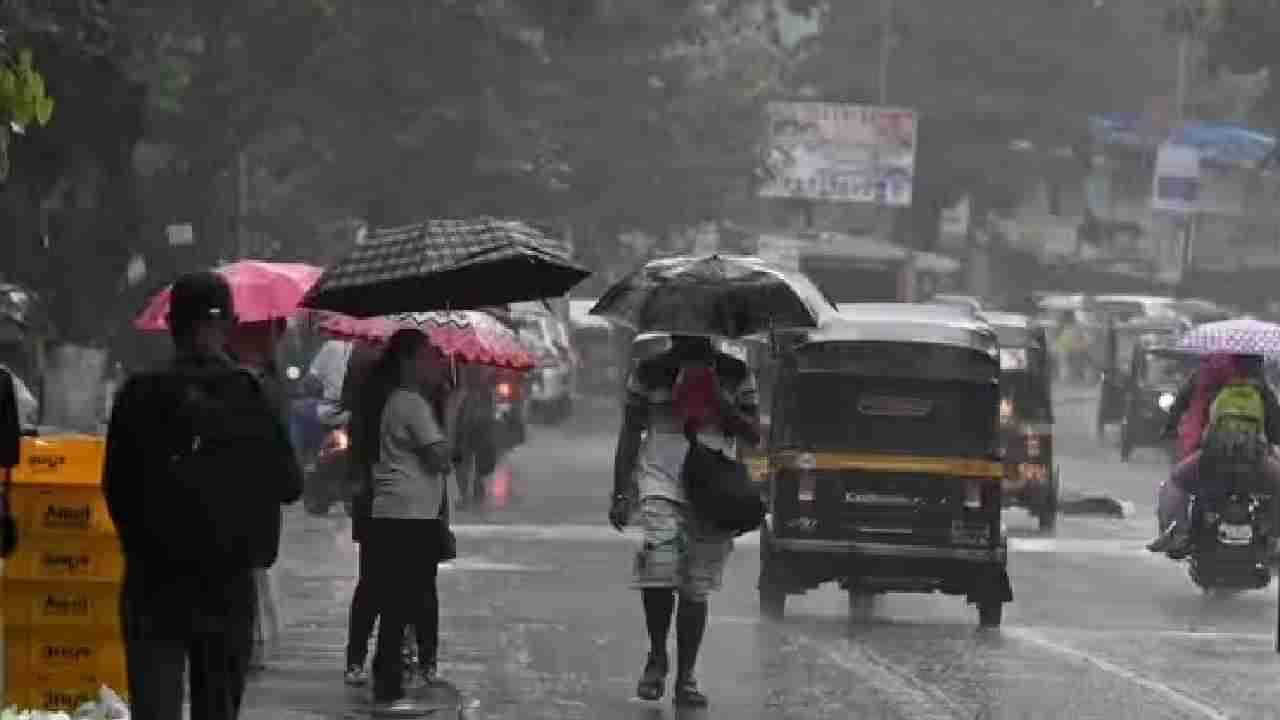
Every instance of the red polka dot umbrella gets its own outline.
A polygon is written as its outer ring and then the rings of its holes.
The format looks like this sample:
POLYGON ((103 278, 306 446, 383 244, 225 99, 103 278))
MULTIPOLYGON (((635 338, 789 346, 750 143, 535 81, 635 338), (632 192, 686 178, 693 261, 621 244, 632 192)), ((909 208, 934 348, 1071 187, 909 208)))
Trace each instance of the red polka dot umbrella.
POLYGON ((1177 348, 1200 353, 1225 353, 1245 355, 1280 355, 1280 325, 1264 322, 1249 318, 1240 318, 1231 320, 1204 324, 1196 327, 1184 334, 1177 342, 1177 348))
POLYGON ((357 318, 335 313, 319 312, 315 327, 322 332, 339 339, 378 343, 384 343, 398 330, 406 328, 419 330, 428 336, 431 342, 448 355, 469 363, 523 369, 533 368, 536 363, 533 355, 514 332, 490 315, 477 311, 435 311, 363 318, 357 318))

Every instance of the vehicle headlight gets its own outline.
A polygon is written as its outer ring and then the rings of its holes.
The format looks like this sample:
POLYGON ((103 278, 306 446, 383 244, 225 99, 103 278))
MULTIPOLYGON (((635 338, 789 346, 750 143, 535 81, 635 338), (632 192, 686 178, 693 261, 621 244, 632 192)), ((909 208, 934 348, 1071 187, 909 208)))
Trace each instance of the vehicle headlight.
POLYGON ((1161 394, 1157 399, 1157 403, 1161 410, 1165 411, 1169 411, 1175 403, 1175 395, 1166 392, 1161 394))

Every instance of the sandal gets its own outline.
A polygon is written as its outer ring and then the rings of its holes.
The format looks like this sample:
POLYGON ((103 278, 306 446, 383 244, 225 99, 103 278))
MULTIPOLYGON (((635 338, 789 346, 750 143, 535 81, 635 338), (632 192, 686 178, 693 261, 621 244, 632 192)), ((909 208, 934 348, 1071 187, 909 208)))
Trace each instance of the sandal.
POLYGON ((637 695, 641 700, 653 701, 661 698, 665 689, 665 679, 668 672, 668 660, 649 654, 642 676, 637 687, 637 695))
POLYGON ((696 680, 691 676, 686 676, 677 681, 674 692, 673 703, 679 707, 690 708, 705 708, 710 704, 706 695, 699 690, 696 680))

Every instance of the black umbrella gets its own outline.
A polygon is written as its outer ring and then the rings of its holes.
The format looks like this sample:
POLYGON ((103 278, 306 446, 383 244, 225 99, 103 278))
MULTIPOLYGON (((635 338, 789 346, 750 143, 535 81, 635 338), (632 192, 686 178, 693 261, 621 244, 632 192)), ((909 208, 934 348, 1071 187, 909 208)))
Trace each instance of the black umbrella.
POLYGON ((465 310, 563 295, 591 273, 570 260, 563 245, 528 223, 482 217, 473 220, 430 220, 419 224, 379 231, 325 272, 302 301, 302 306, 360 317, 445 309, 465 310))
POLYGON ((803 274, 791 272, 753 256, 712 255, 708 256, 685 256, 651 261, 610 288, 590 311, 638 331, 658 331, 666 333, 741 337, 773 329, 814 327, 836 311, 834 304, 803 274))

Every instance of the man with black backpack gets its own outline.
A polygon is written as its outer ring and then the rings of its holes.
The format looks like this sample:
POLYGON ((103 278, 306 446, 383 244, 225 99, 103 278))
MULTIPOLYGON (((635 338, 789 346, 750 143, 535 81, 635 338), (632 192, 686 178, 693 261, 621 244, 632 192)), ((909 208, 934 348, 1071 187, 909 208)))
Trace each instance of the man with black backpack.
POLYGON ((192 720, 232 720, 238 716, 253 646, 256 601, 254 571, 274 565, 280 545, 281 505, 297 501, 302 493, 302 477, 284 422, 253 374, 236 367, 225 348, 236 321, 230 288, 221 276, 208 272, 183 276, 171 289, 169 322, 176 351, 170 367, 130 377, 116 400, 108 431, 103 485, 109 511, 118 530, 126 560, 121 605, 132 716, 136 720, 177 720, 183 715, 184 669, 188 671, 192 720))

